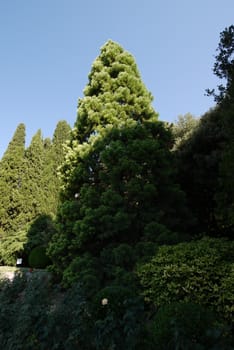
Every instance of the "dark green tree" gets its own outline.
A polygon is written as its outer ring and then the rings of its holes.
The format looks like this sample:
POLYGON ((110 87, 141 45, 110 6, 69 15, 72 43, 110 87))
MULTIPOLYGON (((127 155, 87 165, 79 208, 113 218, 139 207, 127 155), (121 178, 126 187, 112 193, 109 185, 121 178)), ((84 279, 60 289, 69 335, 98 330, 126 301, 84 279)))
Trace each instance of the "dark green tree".
POLYGON ((52 143, 45 147, 45 162, 43 172, 43 189, 45 193, 45 200, 44 204, 46 208, 46 213, 50 215, 55 218, 57 211, 59 200, 60 189, 61 185, 61 181, 59 173, 59 167, 64 163, 66 153, 65 148, 66 143, 70 137, 71 128, 66 121, 59 121, 56 127, 53 136, 52 143))
POLYGON ((226 86, 222 82, 218 87, 219 94, 216 94, 214 89, 207 89, 208 95, 214 96, 215 101, 220 104, 225 101, 225 103, 231 99, 233 101, 234 93, 234 55, 233 57, 234 51, 234 24, 224 29, 220 34, 220 39, 219 44, 217 50, 217 54, 215 57, 215 61, 213 69, 214 74, 219 78, 225 80, 226 86))
MULTIPOLYGON (((48 139, 43 140, 39 131, 34 137, 31 145, 27 152, 29 165, 27 186, 30 184, 30 174, 34 174, 37 175, 31 178, 32 183, 29 187, 29 198, 32 198, 35 204, 35 211, 28 212, 32 217, 31 225, 28 230, 27 239, 27 244, 25 244, 25 252, 28 254, 32 248, 42 245, 46 247, 52 235, 55 231, 55 227, 53 221, 56 215, 58 205, 61 182, 59 177, 58 170, 65 158, 65 151, 63 147, 66 142, 69 138, 70 128, 66 121, 59 121, 56 127, 52 141, 48 139)), ((29 206, 33 206, 31 202, 29 206)))
POLYGON ((22 200, 24 196, 22 189, 22 181, 24 170, 25 135, 25 124, 19 124, 9 145, 0 162, 0 190, 1 194, 0 199, 0 231, 1 235, 7 235, 22 229, 23 220, 22 213, 23 213, 22 200))
POLYGON ((63 181, 62 203, 58 215, 59 232, 54 238, 50 246, 49 252, 54 264, 55 269, 63 273, 64 278, 71 281, 74 276, 78 277, 77 266, 81 266, 82 255, 89 253, 94 259, 98 259, 97 267, 101 272, 99 255, 105 247, 128 243, 132 248, 138 241, 155 241, 160 234, 170 234, 171 230, 181 230, 181 219, 186 217, 183 194, 174 182, 171 148, 172 144, 172 137, 170 132, 163 123, 158 121, 158 117, 151 105, 152 97, 143 84, 133 57, 116 43, 108 41, 101 50, 100 56, 94 61, 87 86, 84 91, 85 95, 79 102, 77 119, 62 171, 63 181))
POLYGON ((24 182, 25 200, 25 215, 27 223, 31 223, 35 219, 42 213, 46 213, 45 202, 45 192, 43 186, 43 172, 45 161, 45 155, 44 142, 42 137, 41 130, 38 130, 32 138, 31 142, 29 146, 26 150, 26 157, 24 182))
POLYGON ((208 92, 215 97, 216 106, 211 110, 201 117, 198 127, 196 129, 186 141, 177 148, 179 176, 179 181, 183 189, 187 195, 190 207, 198 219, 198 229, 202 232, 206 231, 210 234, 231 236, 233 228, 233 202, 234 198, 232 193, 233 175, 232 177, 234 140, 233 136, 234 128, 233 116, 234 106, 234 86, 233 82, 234 72, 234 62, 233 58, 234 48, 234 26, 230 26, 221 33, 214 68, 214 73, 221 79, 225 80, 227 84, 218 86, 219 94, 215 94, 214 90, 208 92))
POLYGON ((226 82, 226 85, 222 84, 218 86, 219 91, 219 95, 214 95, 216 100, 219 104, 222 115, 222 124, 227 136, 227 140, 225 143, 223 152, 219 166, 218 187, 215 196, 216 206, 216 217, 219 228, 224 234, 230 237, 234 237, 234 208, 233 204, 234 200, 234 194, 233 190, 234 184, 233 178, 234 158, 234 80, 234 25, 231 25, 220 34, 220 42, 217 50, 218 52, 214 66, 214 72, 218 77, 226 82))
POLYGON ((54 150, 55 156, 55 160, 57 167, 61 166, 64 161, 65 155, 65 147, 66 143, 70 140, 71 127, 70 126, 65 120, 60 120, 56 126, 53 136, 52 143, 54 150))
POLYGON ((219 166, 227 139, 227 130, 223 127, 222 114, 219 108, 215 108, 202 116, 198 126, 187 140, 179 145, 175 152, 177 158, 178 172, 178 180, 187 197, 189 207, 197 219, 197 231, 218 234, 218 227, 215 213, 216 207, 215 195, 217 190, 219 174, 219 166))
POLYGON ((26 239, 26 233, 24 229, 24 200, 23 181, 25 161, 24 157, 25 147, 25 124, 19 124, 9 145, 0 163, 0 189, 1 193, 0 202, 0 234, 1 238, 0 245, 0 258, 1 264, 15 264, 18 252, 22 252, 24 243, 26 239))

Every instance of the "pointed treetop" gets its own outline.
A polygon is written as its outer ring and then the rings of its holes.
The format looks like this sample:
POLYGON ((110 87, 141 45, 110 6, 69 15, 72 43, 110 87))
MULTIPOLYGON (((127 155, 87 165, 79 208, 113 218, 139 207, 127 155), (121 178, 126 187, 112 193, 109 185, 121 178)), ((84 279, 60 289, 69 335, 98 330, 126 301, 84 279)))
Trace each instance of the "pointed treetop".
POLYGON ((19 153, 20 151, 21 156, 24 152, 25 146, 25 137, 26 133, 25 129, 25 124, 21 123, 17 126, 17 127, 12 139, 9 144, 6 151, 5 152, 2 159, 3 161, 6 157, 7 159, 11 154, 15 152, 19 153))
POLYGON ((75 127, 76 136, 80 142, 86 142, 90 136, 100 132, 107 127, 120 127, 128 125, 132 125, 146 121, 156 121, 158 117, 151 105, 153 99, 151 93, 148 91, 143 83, 134 58, 131 54, 123 49, 118 43, 108 40, 102 48, 100 54, 95 60, 92 66, 89 76, 89 81, 84 91, 84 98, 80 99, 78 107, 78 115, 75 127))

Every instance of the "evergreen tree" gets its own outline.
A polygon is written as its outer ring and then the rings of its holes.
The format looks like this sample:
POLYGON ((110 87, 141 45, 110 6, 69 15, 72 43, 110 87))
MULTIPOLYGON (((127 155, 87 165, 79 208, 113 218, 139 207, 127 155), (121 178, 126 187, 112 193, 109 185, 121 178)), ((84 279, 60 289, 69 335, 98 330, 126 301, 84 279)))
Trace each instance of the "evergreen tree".
POLYGON ((207 232, 214 235, 226 235, 230 236, 233 234, 234 222, 233 193, 232 189, 234 184, 232 171, 233 167, 233 163, 234 137, 233 139, 234 127, 233 117, 234 109, 234 61, 233 57, 234 47, 234 27, 233 25, 221 32, 213 71, 217 77, 226 81, 225 85, 222 84, 218 86, 219 95, 212 90, 208 90, 209 94, 214 96, 216 104, 214 108, 201 117, 200 121, 198 126, 184 144, 180 144, 178 148, 179 181, 188 198, 189 204, 198 219, 199 226, 198 229, 202 232, 207 232))
POLYGON ((224 147, 227 141, 227 130, 223 129, 222 114, 219 108, 215 108, 201 117, 198 127, 194 131, 189 138, 178 147, 176 151, 178 170, 178 180, 187 197, 189 207, 197 219, 197 231, 218 235, 218 227, 215 212, 216 208, 215 195, 218 187, 219 169, 219 165, 222 158, 224 147))
POLYGON ((32 138, 31 142, 29 146, 26 150, 26 154, 25 173, 24 180, 25 202, 25 216, 27 217, 26 222, 31 223, 36 217, 42 213, 45 213, 46 208, 44 206, 45 200, 45 196, 43 186, 43 170, 45 162, 45 157, 44 142, 42 137, 41 130, 38 130, 32 138))
POLYGON ((226 86, 222 84, 218 86, 219 91, 219 95, 215 95, 216 101, 218 101, 222 115, 222 119, 223 127, 227 135, 227 141, 225 142, 224 149, 219 167, 218 187, 215 195, 215 199, 217 207, 215 213, 219 228, 226 235, 233 238, 234 234, 234 190, 233 192, 234 184, 233 170, 234 168, 234 93, 234 59, 233 55, 234 51, 234 26, 233 24, 220 33, 220 40, 217 51, 216 60, 214 66, 214 72, 218 77, 226 82, 226 86))
POLYGON ((56 126, 53 136, 52 142, 54 150, 55 161, 58 168, 64 162, 65 156, 65 146, 67 142, 70 138, 71 128, 69 124, 64 120, 61 121, 60 120, 56 126))
POLYGON ((223 83, 218 86, 218 94, 215 93, 215 89, 207 89, 208 95, 214 96, 215 101, 219 104, 228 103, 231 99, 233 102, 234 92, 234 60, 233 56, 234 50, 234 24, 224 29, 220 34, 220 40, 216 51, 218 52, 215 57, 215 61, 213 69, 214 74, 220 79, 224 80, 226 82, 226 86, 223 83))
POLYGON ((82 143, 89 140, 90 136, 98 133, 104 128, 119 126, 117 127, 133 126, 137 123, 141 123, 147 120, 153 122, 157 121, 158 117, 151 105, 153 98, 151 94, 146 89, 142 81, 136 64, 131 54, 125 51, 119 45, 112 41, 108 41, 102 48, 99 56, 94 62, 89 77, 89 82, 84 91, 84 98, 79 101, 78 112, 78 117, 75 126, 75 133, 74 137, 76 142, 78 141, 82 143))
POLYGON ((61 183, 59 172, 59 168, 63 163, 65 159, 65 143, 69 140, 70 136, 71 128, 66 121, 63 120, 58 122, 54 132, 52 142, 50 143, 44 143, 45 153, 45 159, 43 171, 43 181, 44 201, 45 213, 55 218, 57 211, 58 206, 61 183))
POLYGON ((170 234, 170 230, 181 229, 180 214, 185 216, 184 199, 183 194, 174 183, 171 151, 172 139, 170 131, 161 123, 151 105, 152 97, 143 84, 133 57, 116 43, 108 41, 101 50, 100 56, 94 61, 89 78, 89 82, 84 91, 85 96, 79 102, 77 119, 62 171, 63 181, 62 204, 59 210, 58 219, 60 231, 54 238, 49 250, 56 270, 64 272, 64 280, 68 275, 70 280, 77 275, 75 265, 85 265, 79 262, 85 260, 87 254, 91 254, 92 258, 89 262, 93 267, 96 261, 107 247, 128 244, 133 247, 140 241, 156 241, 161 234, 170 234))
POLYGON ((6 151, 4 154, 0 163, 0 190, 1 194, 0 201, 0 228, 1 234, 9 234, 15 232, 20 229, 22 229, 23 217, 23 201, 24 195, 22 188, 22 181, 24 169, 25 136, 25 125, 21 123, 18 126, 11 141, 10 142, 6 151))

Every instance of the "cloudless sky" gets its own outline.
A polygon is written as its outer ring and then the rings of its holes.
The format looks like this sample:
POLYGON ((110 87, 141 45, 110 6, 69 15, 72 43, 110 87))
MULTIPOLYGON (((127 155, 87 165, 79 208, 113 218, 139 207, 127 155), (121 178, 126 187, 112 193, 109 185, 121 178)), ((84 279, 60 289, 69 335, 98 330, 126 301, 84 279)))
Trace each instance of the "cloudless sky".
POLYGON ((78 97, 83 97, 83 90, 86 85, 92 62, 99 55, 101 46, 109 39, 116 41, 134 56, 144 83, 154 96, 154 107, 159 114, 159 119, 174 122, 179 115, 189 112, 198 117, 202 115, 214 105, 212 98, 204 96, 206 88, 214 88, 218 82, 212 71, 215 52, 218 45, 220 32, 234 22, 234 0, 91 0, 0 0, 0 157, 6 149, 19 123, 26 124, 26 146, 30 143, 32 136, 41 128, 44 137, 51 137, 59 120, 66 120, 72 127, 76 119, 78 97))

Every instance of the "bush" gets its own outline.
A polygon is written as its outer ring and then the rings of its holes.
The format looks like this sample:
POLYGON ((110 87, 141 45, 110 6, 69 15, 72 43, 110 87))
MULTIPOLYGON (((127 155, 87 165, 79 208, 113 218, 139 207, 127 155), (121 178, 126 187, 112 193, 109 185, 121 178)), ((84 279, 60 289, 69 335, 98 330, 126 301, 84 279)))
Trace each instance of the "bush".
POLYGON ((51 290, 47 279, 42 276, 32 276, 28 280, 26 275, 16 275, 12 282, 2 282, 0 288, 0 302, 1 306, 0 315, 0 348, 6 350, 15 349, 20 350, 41 349, 44 347, 40 347, 40 341, 41 335, 45 330, 47 326, 48 314, 49 306, 51 302, 51 290))
POLYGON ((5 281, 0 283, 0 349, 9 350, 15 349, 20 350, 29 350, 36 349, 41 350, 48 349, 52 350, 77 349, 88 350, 95 349, 92 344, 93 342, 93 335, 91 332, 93 328, 93 321, 91 324, 90 314, 82 292, 80 286, 76 284, 70 289, 65 292, 59 286, 51 284, 49 279, 41 275, 32 275, 29 280, 26 275, 21 277, 20 275, 15 277, 12 282, 5 281))
POLYGON ((69 288, 74 284, 78 282, 82 285, 82 288, 85 292, 87 297, 91 297, 99 290, 102 273, 101 269, 99 267, 99 263, 98 259, 92 256, 88 253, 84 254, 73 259, 73 260, 64 271, 62 283, 65 288, 69 288))
POLYGON ((174 304, 167 305, 160 308, 153 321, 152 330, 152 335, 154 342, 155 349, 164 350, 172 350, 176 349, 185 350, 196 350, 221 349, 223 350, 232 349, 231 344, 231 339, 225 336, 227 329, 222 323, 218 322, 214 313, 197 304, 187 303, 172 303, 174 304))
POLYGON ((94 331, 95 349, 101 350, 112 349, 122 349, 135 350, 138 341, 144 325, 143 317, 144 313, 144 306, 143 299, 135 295, 133 290, 128 288, 116 285, 111 285, 101 290, 95 297, 93 305, 92 319, 94 323, 94 331))
POLYGON ((29 266, 33 268, 46 268, 51 262, 49 258, 46 254, 46 248, 42 246, 38 246, 38 247, 33 248, 28 257, 29 266))
POLYGON ((228 241, 224 239, 216 239, 204 238, 204 239, 187 243, 183 243, 173 246, 160 246, 157 253, 150 261, 138 267, 137 272, 141 284, 143 288, 143 294, 147 300, 158 307, 167 304, 178 301, 183 302, 192 302, 211 307, 233 323, 233 289, 230 290, 234 283, 233 272, 234 250, 234 242, 228 241))

